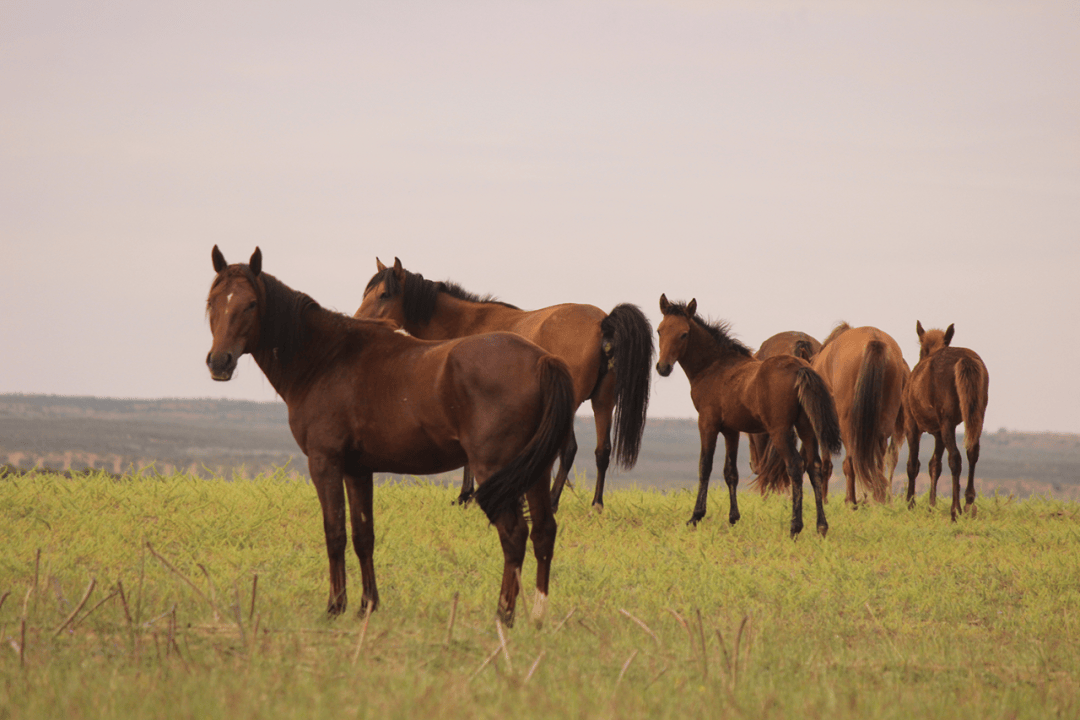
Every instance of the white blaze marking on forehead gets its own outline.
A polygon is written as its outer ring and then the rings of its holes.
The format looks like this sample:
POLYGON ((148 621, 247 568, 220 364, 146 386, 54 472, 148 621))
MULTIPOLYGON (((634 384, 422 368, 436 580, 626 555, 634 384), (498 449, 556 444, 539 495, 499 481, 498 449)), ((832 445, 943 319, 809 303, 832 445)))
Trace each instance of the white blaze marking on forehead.
POLYGON ((229 309, 228 306, 234 293, 230 292, 227 296, 226 301, 226 307, 224 312, 227 314, 229 313, 229 309))

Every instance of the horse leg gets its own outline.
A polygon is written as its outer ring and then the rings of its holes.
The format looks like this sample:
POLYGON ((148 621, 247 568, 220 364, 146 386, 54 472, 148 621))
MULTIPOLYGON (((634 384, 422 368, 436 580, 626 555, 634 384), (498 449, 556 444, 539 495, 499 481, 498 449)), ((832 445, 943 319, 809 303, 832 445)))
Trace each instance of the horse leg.
POLYGON ((504 569, 497 611, 497 618, 508 627, 513 625, 516 600, 520 589, 520 575, 528 539, 528 524, 520 507, 516 505, 513 511, 504 512, 494 523, 498 532, 504 555, 504 569))
POLYGON ((376 609, 379 601, 373 562, 373 553, 375 539, 373 517, 373 478, 371 472, 365 471, 357 475, 346 473, 344 479, 350 510, 354 548, 360 564, 363 592, 359 614, 363 615, 376 609))
POLYGON ((345 611, 347 604, 345 550, 347 545, 345 495, 342 479, 343 475, 340 465, 335 461, 321 454, 309 455, 309 471, 319 499, 323 517, 324 530, 329 566, 330 592, 326 612, 333 617, 345 611))
POLYGON ((822 473, 822 463, 817 438, 812 428, 808 426, 796 428, 802 443, 802 461, 815 495, 816 517, 816 529, 822 537, 826 536, 828 529, 824 508, 824 493, 822 473))
POLYGON ((907 473, 908 477, 907 498, 909 509, 913 509, 915 505, 915 498, 916 478, 920 469, 920 465, 919 452, 922 432, 913 427, 908 433, 908 450, 907 473))
POLYGON ((967 484, 965 492, 965 510, 970 507, 973 518, 975 515, 975 510, 973 506, 976 496, 974 481, 975 466, 979 458, 980 450, 980 442, 976 441, 972 447, 966 451, 968 463, 968 475, 967 484))
POLYGON ((791 486, 792 498, 792 514, 790 527, 791 537, 796 538, 803 528, 803 515, 802 511, 803 497, 803 463, 798 451, 794 430, 783 433, 770 434, 770 439, 776 451, 784 462, 791 486))
POLYGON ((833 467, 832 455, 826 454, 821 460, 821 489, 823 501, 827 502, 833 467))
POLYGON ((561 495, 578 448, 575 435, 572 429, 560 453, 559 465, 559 469, 550 489, 550 493, 552 512, 556 512, 561 495))
POLYGON ((855 473, 852 455, 848 454, 843 461, 842 469, 845 476, 846 488, 846 501, 852 505, 853 509, 857 508, 858 504, 855 489, 855 473))
POLYGON ((541 481, 534 484, 526 495, 529 507, 529 514, 532 524, 531 537, 534 553, 537 563, 537 571, 536 580, 537 596, 533 607, 532 618, 537 627, 540 627, 546 607, 551 564, 557 531, 557 526, 551 501, 550 492, 546 482, 541 481))
POLYGON ((606 474, 609 464, 612 447, 610 435, 615 402, 614 393, 614 376, 609 374, 591 401, 594 414, 597 443, 595 454, 597 470, 597 477, 593 502, 593 508, 597 510, 603 510, 603 493, 605 485, 606 474))
POLYGON ((710 428, 703 427, 699 426, 699 431, 701 439, 701 448, 699 460, 699 486, 693 514, 687 524, 695 526, 704 516, 706 511, 709 477, 711 473, 716 445, 717 431, 710 428))
POLYGON ((463 468, 462 484, 459 496, 455 502, 459 505, 465 505, 471 500, 474 492, 474 477, 470 466, 467 463, 463 468))
POLYGON ((942 457, 944 450, 944 443, 940 431, 932 433, 935 440, 935 445, 932 457, 929 462, 930 484, 930 497, 929 501, 931 507, 936 507, 937 493, 937 484, 942 468, 942 457))
POLYGON ((738 473, 737 462, 737 456, 740 432, 736 431, 724 431, 726 453, 724 471, 724 476, 729 492, 730 507, 729 512, 729 523, 733 525, 740 519, 737 498, 738 473))
POLYGON ((947 422, 943 428, 943 434, 948 452, 948 461, 952 479, 952 494, 951 517, 954 522, 962 511, 960 503, 960 475, 962 468, 961 456, 956 441, 955 426, 947 422))

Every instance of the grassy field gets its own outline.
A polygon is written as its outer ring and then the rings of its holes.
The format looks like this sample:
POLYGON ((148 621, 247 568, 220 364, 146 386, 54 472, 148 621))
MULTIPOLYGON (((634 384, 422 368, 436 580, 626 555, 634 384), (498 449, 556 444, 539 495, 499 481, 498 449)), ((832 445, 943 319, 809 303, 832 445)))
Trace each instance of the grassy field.
MULTIPOLYGON (((592 483, 579 478, 579 494, 564 495, 548 611, 541 628, 527 621, 532 592, 526 592, 517 625, 501 636, 493 618, 502 559, 495 533, 478 509, 451 506, 456 490, 419 482, 376 488, 376 566, 383 606, 366 622, 355 614, 359 575, 355 556, 350 556, 351 612, 336 621, 323 617, 328 583, 321 519, 313 487, 278 474, 245 481, 204 480, 190 476, 66 479, 53 476, 0 477, 0 718, 526 717, 983 718, 1076 718, 1080 709, 1080 504, 1035 498, 979 497, 977 517, 949 522, 947 501, 930 512, 923 496, 913 512, 900 503, 849 510, 835 495, 827 506, 831 531, 824 541, 809 528, 797 542, 788 539, 788 500, 741 495, 742 522, 728 526, 724 485, 715 486, 708 516, 695 530, 684 526, 694 503, 692 493, 612 492, 602 516, 588 511, 592 483)), ((527 589, 535 569, 530 551, 524 572, 527 589)))

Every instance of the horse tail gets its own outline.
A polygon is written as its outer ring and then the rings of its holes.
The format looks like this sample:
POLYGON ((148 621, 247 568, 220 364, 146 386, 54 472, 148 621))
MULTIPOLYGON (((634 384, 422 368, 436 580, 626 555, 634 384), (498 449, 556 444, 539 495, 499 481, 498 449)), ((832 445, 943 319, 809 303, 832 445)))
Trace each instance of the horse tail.
POLYGON ((476 489, 475 499, 492 523, 503 513, 512 510, 521 502, 522 496, 538 481, 546 482, 546 473, 561 451, 572 428, 576 407, 572 380, 565 362, 552 355, 545 355, 540 360, 537 367, 542 405, 540 421, 533 436, 518 455, 494 473, 476 489))
POLYGON ((636 463, 641 444, 649 401, 651 373, 654 354, 651 324, 636 304, 619 304, 601 322, 603 357, 608 363, 606 370, 615 369, 615 400, 613 448, 616 461, 622 469, 631 469, 636 463))
POLYGON ((813 356, 813 347, 809 340, 805 339, 800 339, 795 343, 792 354, 797 357, 809 362, 813 356))
POLYGON ((971 450, 979 441, 981 437, 986 401, 986 397, 983 391, 985 368, 981 362, 969 356, 963 356, 954 367, 954 375, 957 392, 959 398, 961 415, 965 426, 964 446, 966 450, 971 450))
POLYGON ((834 455, 840 453, 842 446, 842 436, 834 400, 828 387, 820 375, 811 368, 803 366, 796 371, 796 385, 799 403, 810 421, 823 453, 834 455))
POLYGON ((790 486, 790 479, 787 473, 787 466, 770 441, 762 454, 758 459, 759 470, 754 479, 750 481, 749 487, 757 491, 763 496, 772 493, 786 492, 790 486))
POLYGON ((876 497, 883 497, 886 489, 881 471, 884 452, 880 429, 880 411, 886 379, 886 344, 879 340, 871 340, 865 348, 862 362, 856 382, 852 409, 853 445, 849 450, 853 461, 855 473, 876 497))

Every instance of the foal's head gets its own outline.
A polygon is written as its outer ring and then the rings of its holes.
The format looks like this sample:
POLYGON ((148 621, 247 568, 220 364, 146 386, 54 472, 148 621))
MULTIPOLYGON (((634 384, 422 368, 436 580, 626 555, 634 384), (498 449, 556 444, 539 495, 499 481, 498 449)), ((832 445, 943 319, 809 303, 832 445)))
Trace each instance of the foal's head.
POLYGON ((659 340, 658 362, 656 366, 657 372, 664 378, 671 374, 674 365, 682 356, 686 349, 689 342, 690 324, 696 312, 696 298, 686 304, 669 302, 663 293, 660 299, 660 307, 663 318, 657 329, 659 340))
POLYGON ((224 381, 231 379, 239 358, 244 352, 251 352, 258 346, 261 317, 262 292, 258 279, 261 273, 261 250, 256 248, 247 265, 238 264, 228 265, 216 244, 212 252, 213 267, 217 274, 210 289, 207 302, 207 312, 213 339, 212 347, 207 356, 206 362, 213 380, 224 381))
POLYGON ((920 360, 921 360, 950 345, 954 332, 954 325, 951 323, 945 331, 937 329, 924 330, 920 321, 917 321, 917 325, 916 329, 920 344, 920 360))

